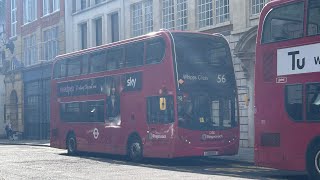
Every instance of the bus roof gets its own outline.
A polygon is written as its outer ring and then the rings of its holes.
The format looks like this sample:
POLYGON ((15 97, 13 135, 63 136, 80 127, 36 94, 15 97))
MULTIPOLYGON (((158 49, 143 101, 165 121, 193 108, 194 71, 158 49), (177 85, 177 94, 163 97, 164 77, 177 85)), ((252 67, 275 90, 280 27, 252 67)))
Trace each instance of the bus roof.
POLYGON ((99 46, 92 47, 85 49, 72 52, 56 56, 54 61, 58 61, 58 60, 66 58, 76 56, 74 55, 84 54, 86 53, 95 51, 108 48, 111 47, 125 44, 129 42, 132 42, 159 36, 166 34, 168 35, 170 33, 180 33, 197 34, 210 35, 223 38, 226 39, 223 35, 219 34, 211 34, 200 32, 181 31, 177 31, 159 30, 161 31, 153 32, 140 36, 131 38, 119 41, 101 45, 99 46))

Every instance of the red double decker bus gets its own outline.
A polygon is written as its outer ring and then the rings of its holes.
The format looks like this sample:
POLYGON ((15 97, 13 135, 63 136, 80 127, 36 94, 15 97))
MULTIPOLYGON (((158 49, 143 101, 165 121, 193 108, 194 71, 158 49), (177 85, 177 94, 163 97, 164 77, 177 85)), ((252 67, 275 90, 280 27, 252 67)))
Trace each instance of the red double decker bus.
POLYGON ((78 151, 100 152, 113 154, 128 155, 130 159, 136 161, 144 157, 153 157, 168 158, 192 156, 231 155, 237 154, 239 143, 239 130, 235 76, 228 43, 222 35, 213 35, 197 33, 161 31, 139 37, 59 56, 54 63, 52 85, 51 108, 51 146, 56 148, 67 149, 69 154, 74 154, 78 151))
POLYGON ((255 73, 255 161, 257 165, 287 170, 302 171, 308 171, 312 179, 320 179, 320 70, 320 0, 274 0, 267 4, 264 8, 261 13, 257 39, 255 73))

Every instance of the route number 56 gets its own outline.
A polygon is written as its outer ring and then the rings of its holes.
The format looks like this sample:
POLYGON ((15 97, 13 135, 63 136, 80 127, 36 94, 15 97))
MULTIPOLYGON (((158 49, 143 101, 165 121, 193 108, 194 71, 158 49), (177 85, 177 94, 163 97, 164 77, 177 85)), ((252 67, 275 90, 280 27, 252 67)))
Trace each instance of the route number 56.
POLYGON ((226 81, 225 75, 218 74, 217 81, 217 83, 226 83, 227 79, 226 81))

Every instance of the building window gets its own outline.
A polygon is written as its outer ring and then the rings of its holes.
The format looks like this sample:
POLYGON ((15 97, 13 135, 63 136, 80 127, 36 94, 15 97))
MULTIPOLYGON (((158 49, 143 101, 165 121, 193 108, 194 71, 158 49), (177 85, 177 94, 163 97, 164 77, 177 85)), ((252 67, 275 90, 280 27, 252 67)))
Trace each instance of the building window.
POLYGON ((76 8, 76 3, 77 5, 76 0, 72 0, 72 13, 75 13, 77 9, 76 8))
POLYGON ((132 36, 139 36, 153 31, 153 4, 152 0, 145 0, 147 1, 142 1, 131 5, 131 23, 132 21, 131 28, 132 36))
POLYGON ((17 11, 16 0, 11 0, 11 37, 17 36, 16 35, 17 20, 16 13, 17 15, 17 11))
POLYGON ((43 16, 48 15, 50 12, 49 0, 43 0, 43 16))
POLYGON ((37 19, 37 1, 35 0, 24 0, 24 10, 23 8, 24 16, 24 22, 25 24, 33 21, 37 19))
POLYGON ((153 31, 153 1, 151 0, 146 0, 148 1, 144 1, 144 19, 145 17, 144 22, 144 33, 148 33, 153 31))
POLYGON ((84 24, 80 24, 80 42, 81 40, 80 48, 82 49, 86 49, 87 47, 87 23, 82 23, 84 24))
POLYGON ((212 0, 198 0, 198 16, 199 28, 200 28, 208 26, 212 26, 213 24, 213 5, 212 0))
POLYGON ((228 21, 229 21, 229 0, 216 0, 216 23, 219 24, 217 23, 222 23, 228 21))
POLYGON ((145 0, 147 1, 142 1, 131 5, 131 27, 132 37, 137 36, 148 33, 153 31, 153 1, 151 0, 145 0))
POLYGON ((269 0, 251 0, 251 15, 255 15, 259 14, 264 6, 268 1, 269 0))
POLYGON ((32 36, 26 37, 24 39, 24 60, 25 66, 28 66, 36 64, 37 60, 38 60, 37 53, 38 50, 36 42, 36 36, 34 35, 30 35, 32 36))
POLYGON ((58 38, 58 27, 54 27, 54 28, 44 31, 43 38, 44 39, 43 46, 43 60, 51 60, 55 58, 58 54, 59 53, 58 38))
POLYGON ((94 21, 95 27, 95 42, 96 46, 102 45, 102 18, 99 18, 94 21))
POLYGON ((114 13, 110 15, 111 25, 111 38, 112 42, 120 41, 119 40, 119 15, 118 13, 114 13))
POLYGON ((187 0, 177 0, 177 18, 176 29, 182 30, 186 30, 187 28, 188 21, 187 18, 187 0))
POLYGON ((162 27, 166 29, 174 29, 174 1, 172 0, 163 0, 162 3, 162 27))
POLYGON ((53 9, 52 7, 53 11, 53 12, 61 10, 60 9, 60 0, 52 0, 52 5, 53 9))
POLYGON ((215 24, 217 24, 225 22, 230 20, 229 0, 214 0, 215 4, 214 3, 213 5, 213 0, 198 0, 198 5, 197 3, 198 9, 198 16, 199 28, 207 27, 208 26, 212 26, 215 24), (215 8, 213 6, 215 5, 215 8), (215 18, 215 23, 214 21, 215 18))
POLYGON ((106 0, 95 0, 95 4, 98 4, 104 2, 106 0))
POLYGON ((142 8, 142 2, 138 2, 140 3, 136 3, 132 5, 131 6, 131 18, 132 26, 131 24, 132 30, 132 36, 138 36, 143 34, 143 26, 142 21, 143 23, 142 8))
POLYGON ((186 30, 187 28, 188 21, 187 19, 188 17, 187 0, 175 0, 177 1, 171 0, 164 0, 162 4, 162 27, 168 29, 173 29, 186 30))
POLYGON ((81 10, 88 8, 87 7, 87 2, 86 1, 88 0, 81 0, 81 2, 80 6, 81 10))

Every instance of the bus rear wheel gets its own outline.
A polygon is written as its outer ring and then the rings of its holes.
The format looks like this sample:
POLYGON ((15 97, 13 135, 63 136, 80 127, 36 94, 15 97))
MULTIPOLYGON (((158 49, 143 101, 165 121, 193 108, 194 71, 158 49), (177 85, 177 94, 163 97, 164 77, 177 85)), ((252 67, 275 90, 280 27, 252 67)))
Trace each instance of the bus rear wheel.
POLYGON ((129 139, 129 141, 127 149, 127 153, 129 160, 133 161, 134 162, 138 162, 142 160, 143 156, 143 149, 142 144, 140 138, 136 137, 133 137, 129 139))
POLYGON ((311 147, 307 155, 307 170, 309 175, 311 179, 320 179, 320 144, 316 144, 315 146, 311 147))
POLYGON ((77 145, 76 138, 74 134, 72 134, 68 136, 67 141, 67 149, 68 155, 69 155, 73 156, 76 155, 77 151, 77 145))

